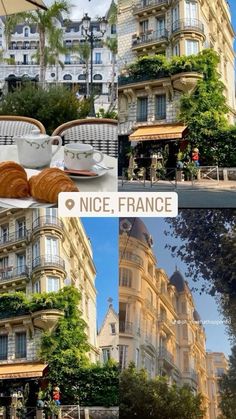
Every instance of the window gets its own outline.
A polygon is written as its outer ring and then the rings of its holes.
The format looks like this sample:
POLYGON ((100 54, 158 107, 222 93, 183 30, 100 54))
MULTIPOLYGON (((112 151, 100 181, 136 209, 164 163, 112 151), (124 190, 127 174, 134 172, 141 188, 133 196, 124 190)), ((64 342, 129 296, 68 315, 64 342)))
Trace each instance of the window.
POLYGON ((7 360, 8 358, 8 335, 0 335, 0 360, 7 360))
POLYGON ((178 43, 176 43, 173 48, 173 55, 176 56, 180 56, 180 44, 178 43))
POLYGON ((40 281, 36 281, 38 282, 35 282, 34 287, 34 292, 36 293, 40 293, 41 292, 40 281))
POLYGON ((128 346, 126 345, 120 345, 119 348, 119 361, 120 367, 121 369, 125 369, 127 365, 127 356, 128 346))
POLYGON ((8 277, 8 257, 5 257, 0 259, 0 279, 4 279, 8 277))
POLYGON ((15 335, 15 358, 19 359, 20 358, 26 358, 27 353, 26 344, 26 332, 17 332, 15 335))
POLYGON ((9 233, 9 226, 7 225, 2 225, 1 228, 1 234, 0 243, 6 243, 8 241, 9 233))
POLYGON ((164 94, 160 95, 157 95, 156 98, 156 109, 155 116, 156 120, 159 120, 166 119, 166 95, 164 94))
POLYGON ((153 296, 152 292, 148 287, 147 292, 147 301, 151 304, 149 305, 153 305, 153 296))
POLYGON ((111 332, 112 334, 116 334, 116 324, 114 323, 112 323, 110 324, 111 328, 111 332))
POLYGON ((102 64, 101 55, 101 53, 100 52, 96 52, 95 55, 95 64, 102 64))
POLYGON ((57 238, 51 237, 46 237, 46 255, 45 257, 48 262, 52 262, 53 261, 57 262, 57 257, 59 253, 59 243, 57 238))
POLYGON ((24 35, 25 37, 29 37, 29 29, 30 28, 26 27, 24 29, 24 35))
POLYGON ((148 31, 148 28, 149 24, 148 20, 144 20, 140 22, 140 33, 144 33, 148 31))
POLYGON ((120 268, 119 285, 125 287, 132 287, 132 271, 130 269, 124 268, 120 268))
POLYGON ((103 362, 106 363, 109 359, 110 361, 111 356, 110 352, 110 348, 103 348, 102 350, 103 362))
POLYGON ((39 256, 40 258, 40 244, 39 240, 37 241, 33 244, 33 258, 34 260, 38 258, 39 256))
POLYGON ((102 75, 98 74, 95 74, 93 78, 95 79, 93 80, 102 80, 102 75))
POLYGON ((147 121, 148 113, 148 98, 146 97, 141 97, 143 98, 138 98, 137 105, 137 122, 143 122, 147 121))
POLYGON ((26 225, 25 218, 21 219, 20 219, 16 221, 16 234, 17 238, 21 238, 25 237, 26 229, 26 225))
POLYGON ((195 1, 185 1, 185 9, 186 25, 188 26, 192 26, 196 25, 197 22, 196 21, 198 17, 197 2, 195 1))
POLYGON ((17 254, 17 274, 19 275, 25 272, 26 270, 26 255, 24 254, 17 254))
POLYGON ((117 29, 115 24, 111 24, 111 34, 116 34, 117 33, 117 29))
POLYGON ((54 223, 56 218, 57 218, 57 210, 52 208, 47 208, 46 211, 46 222, 49 223, 54 223))
POLYGON ((52 276, 48 277, 47 276, 46 287, 46 291, 49 292, 57 292, 59 291, 59 287, 60 283, 59 282, 59 278, 55 277, 50 277, 52 276))
POLYGON ((69 74, 67 74, 63 76, 63 80, 71 81, 72 80, 72 76, 69 74))
POLYGON ((191 55, 195 54, 194 55, 199 53, 199 42, 194 40, 188 40, 184 41, 186 42, 186 54, 187 56, 191 55))
POLYGON ((85 74, 81 74, 78 76, 78 80, 86 80, 86 75, 85 74))
POLYGON ((23 63, 24 65, 28 65, 29 61, 28 58, 28 54, 23 54, 23 63))
POLYGON ((179 21, 178 23, 179 19, 179 5, 178 5, 172 9, 172 21, 173 31, 177 30, 178 29, 179 21))
POLYGON ((165 34, 165 17, 161 17, 157 19, 156 22, 157 37, 163 37, 165 34))
POLYGON ((71 55, 70 54, 66 54, 65 57, 65 64, 71 64, 71 55))

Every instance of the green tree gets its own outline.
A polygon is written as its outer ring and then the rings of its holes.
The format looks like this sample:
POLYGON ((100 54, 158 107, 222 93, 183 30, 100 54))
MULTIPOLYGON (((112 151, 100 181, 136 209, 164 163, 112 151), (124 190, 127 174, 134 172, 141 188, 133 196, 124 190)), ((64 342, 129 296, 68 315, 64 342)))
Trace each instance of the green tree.
POLYGON ((116 57, 118 50, 118 42, 116 37, 114 38, 107 38, 105 45, 107 46, 111 53, 112 59, 112 66, 111 85, 111 92, 110 99, 111 103, 110 108, 114 108, 115 104, 116 94, 115 77, 116 73, 116 57))
POLYGON ((134 417, 138 419, 148 418, 159 419, 197 419, 204 418, 204 411, 201 406, 202 404, 202 398, 201 394, 195 395, 188 386, 179 387, 175 385, 169 385, 165 378, 161 377, 153 379, 148 379, 145 370, 137 371, 132 363, 128 368, 121 373, 120 380, 120 411, 119 415, 120 419, 129 419, 134 417))
POLYGON ((232 353, 229 359, 229 369, 227 373, 222 378, 219 383, 220 385, 220 407, 222 414, 219 419, 235 419, 236 405, 236 345, 232 349, 232 353))
POLYGON ((190 277, 196 284, 196 290, 209 293, 211 295, 216 297, 221 307, 224 316, 229 321, 228 328, 234 340, 236 333, 236 226, 236 211, 232 209, 185 209, 180 211, 178 217, 166 220, 170 227, 170 231, 165 233, 177 239, 178 242, 167 245, 171 251, 173 257, 179 257, 187 265, 187 277, 190 277))
POLYGON ((79 53, 80 59, 84 62, 85 66, 86 84, 86 95, 88 98, 89 94, 89 64, 91 52, 91 48, 90 45, 87 41, 83 43, 81 43, 78 47, 77 46, 75 51, 79 53))
POLYGON ((43 335, 41 341, 41 345, 39 354, 40 358, 48 364, 49 368, 49 372, 48 377, 51 382, 61 386, 66 379, 66 377, 71 375, 75 368, 85 367, 89 362, 87 354, 90 348, 87 340, 87 336, 85 331, 86 327, 86 323, 82 318, 81 313, 78 307, 81 299, 80 294, 76 288, 70 287, 65 287, 60 293, 58 298, 62 298, 64 305, 64 316, 59 321, 55 329, 51 331, 46 331, 43 335))
POLYGON ((37 30, 39 34, 39 64, 40 68, 39 75, 39 81, 43 84, 45 83, 45 79, 46 71, 47 64, 46 59, 48 55, 46 52, 47 48, 47 39, 52 39, 53 35, 56 31, 55 22, 56 19, 60 19, 63 13, 69 15, 70 10, 70 6, 67 0, 60 0, 54 2, 48 9, 47 11, 43 10, 39 10, 32 12, 20 13, 7 17, 6 22, 5 31, 9 42, 12 32, 15 26, 23 21, 27 21, 29 25, 30 24, 36 25, 37 30))
POLYGON ((229 110, 226 103, 226 98, 224 93, 225 87, 217 70, 221 58, 212 50, 205 50, 198 56, 202 59, 203 73, 203 79, 198 82, 196 87, 193 92, 184 94, 181 98, 180 103, 180 120, 188 126, 188 139, 192 146, 198 146, 202 160, 205 165, 216 164, 215 148, 221 147, 219 132, 227 128, 228 126, 227 114, 229 110))

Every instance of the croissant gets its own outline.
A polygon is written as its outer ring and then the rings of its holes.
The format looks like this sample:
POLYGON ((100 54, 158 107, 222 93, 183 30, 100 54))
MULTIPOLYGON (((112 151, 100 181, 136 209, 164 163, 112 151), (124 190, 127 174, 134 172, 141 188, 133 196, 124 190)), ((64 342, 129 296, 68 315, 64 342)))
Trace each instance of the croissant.
POLYGON ((37 175, 33 176, 29 179, 30 192, 32 197, 39 200, 51 203, 57 203, 58 199, 58 194, 61 192, 78 192, 78 189, 70 178, 61 169, 55 168, 47 168, 43 170, 37 175))
POLYGON ((23 167, 16 163, 12 161, 7 161, 0 164, 0 197, 11 198, 24 198, 29 196, 29 186, 26 173, 23 167))

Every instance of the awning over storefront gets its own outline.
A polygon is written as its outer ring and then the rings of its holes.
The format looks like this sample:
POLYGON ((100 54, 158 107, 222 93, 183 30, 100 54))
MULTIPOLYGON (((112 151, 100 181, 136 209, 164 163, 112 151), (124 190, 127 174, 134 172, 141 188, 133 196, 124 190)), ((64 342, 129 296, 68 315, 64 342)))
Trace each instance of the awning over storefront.
POLYGON ((166 124, 164 125, 152 125, 140 127, 129 136, 130 141, 140 141, 161 140, 170 140, 183 139, 187 132, 187 126, 182 125, 178 124, 166 124))
POLYGON ((42 363, 22 363, 20 364, 16 364, 0 365, 0 380, 3 379, 8 379, 27 378, 34 378, 43 377, 44 371, 47 367, 47 365, 42 363))

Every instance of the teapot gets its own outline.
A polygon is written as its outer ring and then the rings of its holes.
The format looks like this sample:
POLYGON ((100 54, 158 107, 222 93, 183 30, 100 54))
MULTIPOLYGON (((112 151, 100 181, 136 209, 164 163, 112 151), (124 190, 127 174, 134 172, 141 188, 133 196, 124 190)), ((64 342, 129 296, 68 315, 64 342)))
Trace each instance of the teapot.
POLYGON ((25 167, 33 169, 45 167, 50 165, 52 158, 62 146, 62 141, 61 137, 57 136, 50 137, 50 136, 41 133, 39 129, 34 129, 30 134, 21 136, 17 136, 13 138, 17 147, 19 160, 20 164, 25 167), (58 146, 54 152, 52 152, 52 144, 54 141, 58 141, 58 146))

